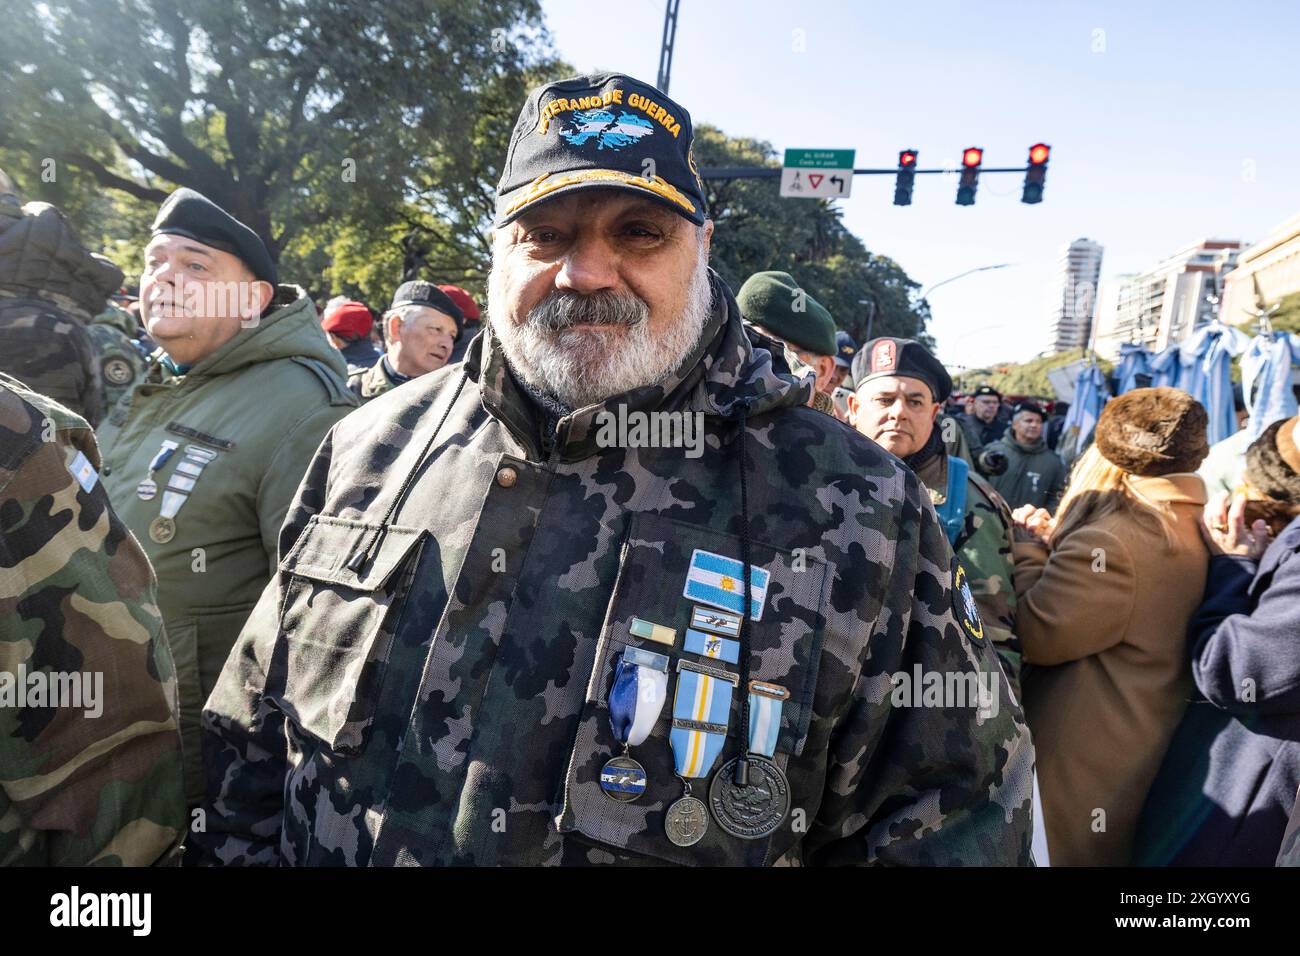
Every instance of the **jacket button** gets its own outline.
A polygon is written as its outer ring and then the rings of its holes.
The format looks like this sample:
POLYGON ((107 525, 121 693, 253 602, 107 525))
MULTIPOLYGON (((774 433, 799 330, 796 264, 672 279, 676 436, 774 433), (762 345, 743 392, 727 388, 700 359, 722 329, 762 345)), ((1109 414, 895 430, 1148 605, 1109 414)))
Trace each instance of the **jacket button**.
POLYGON ((112 474, 112 466, 109 464, 104 464, 102 470, 102 475, 108 476, 112 474))
POLYGON ((506 488, 512 487, 516 484, 518 477, 517 471, 514 468, 506 466, 499 469, 496 475, 496 480, 499 486, 506 488))

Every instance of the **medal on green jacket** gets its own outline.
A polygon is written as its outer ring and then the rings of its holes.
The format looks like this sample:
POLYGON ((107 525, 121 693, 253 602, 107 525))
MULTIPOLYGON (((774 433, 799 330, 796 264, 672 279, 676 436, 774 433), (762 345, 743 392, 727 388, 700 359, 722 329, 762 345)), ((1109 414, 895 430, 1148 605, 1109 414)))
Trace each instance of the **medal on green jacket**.
POLYGON ((137 497, 145 501, 151 500, 156 496, 158 489, 154 476, 170 458, 178 446, 177 442, 170 440, 164 440, 159 451, 149 463, 147 477, 137 485, 137 497))
POLYGON ((149 527, 149 537, 157 543, 164 544, 172 540, 176 532, 175 518, 186 501, 203 471, 218 455, 215 451, 187 444, 184 457, 174 470, 163 493, 159 516, 152 521, 149 527))

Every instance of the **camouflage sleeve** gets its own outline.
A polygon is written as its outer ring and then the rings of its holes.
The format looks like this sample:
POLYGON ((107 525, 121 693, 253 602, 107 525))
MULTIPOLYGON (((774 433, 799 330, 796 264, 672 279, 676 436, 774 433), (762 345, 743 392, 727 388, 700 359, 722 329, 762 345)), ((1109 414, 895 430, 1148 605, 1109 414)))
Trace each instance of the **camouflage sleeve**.
POLYGON ((273 579, 276 573, 277 559, 277 543, 287 513, 309 464, 325 436, 336 422, 355 409, 352 405, 323 405, 298 423, 280 442, 258 489, 257 504, 261 536, 273 579))
POLYGON ((185 825, 174 667, 156 603, 154 574, 140 546, 112 511, 97 473, 99 454, 87 424, 53 403, 38 409, 39 396, 27 401, 0 385, 0 699, 0 864, 65 865, 150 865, 180 841, 185 825))
POLYGON ((887 598, 867 640, 867 654, 851 701, 831 740, 824 803, 816 824, 830 828, 837 838, 820 847, 808 862, 816 864, 941 865, 1027 865, 1030 861, 1032 748, 1022 712, 1010 694, 988 639, 981 635, 978 616, 964 599, 958 567, 934 510, 913 478, 898 535, 898 551, 887 581, 887 598), (900 677, 933 674, 949 689, 960 684, 965 691, 961 701, 900 700, 900 677))
MULTIPOLYGON (((288 761, 283 713, 275 706, 267 692, 273 652, 279 632, 279 608, 283 581, 276 571, 236 641, 202 713, 203 759, 207 795, 202 812, 203 826, 190 836, 186 862, 201 865, 274 865, 278 864, 284 787, 288 761)), ((312 460, 279 534, 280 553, 286 553, 323 502, 331 455, 331 431, 312 460)))
POLYGON ((1014 563, 1010 513, 1000 497, 990 489, 986 492, 971 481, 964 527, 955 544, 955 550, 966 571, 986 634, 992 641, 1014 693, 1019 700, 1019 682, 1022 652, 1019 639, 1015 633, 1016 596, 1014 586, 1014 563))

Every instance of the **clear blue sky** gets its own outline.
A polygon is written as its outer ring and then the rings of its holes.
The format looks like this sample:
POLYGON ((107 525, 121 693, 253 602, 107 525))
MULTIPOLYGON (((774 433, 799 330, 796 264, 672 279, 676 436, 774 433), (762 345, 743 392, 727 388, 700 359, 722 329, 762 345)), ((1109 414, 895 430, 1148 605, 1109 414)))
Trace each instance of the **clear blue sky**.
MULTIPOLYGON (((856 177, 852 198, 842 201, 846 223, 873 251, 893 257, 924 287, 975 266, 1008 261, 1016 266, 963 279, 934 292, 932 329, 944 362, 971 366, 1025 358, 1045 347, 1046 298, 1060 247, 1084 235, 1105 245, 1102 277, 1145 270, 1187 243, 1206 237, 1254 240, 1300 209, 1300 4, 1289 0, 1222 2, 909 2, 682 0, 669 93, 700 121, 786 147, 855 148, 857 166, 894 166, 901 148, 919 148, 922 167, 954 167, 964 146, 983 145, 985 166, 1023 165, 1029 145, 1042 140, 1053 147, 1043 204, 1020 204, 1021 177, 1009 174, 983 177, 974 207, 957 207, 955 177, 918 176, 911 207, 892 206, 893 177, 856 177), (803 30, 805 51, 795 50, 795 30, 803 30)), ((655 82, 665 3, 661 0, 624 0, 603 6, 577 0, 543 0, 546 21, 561 55, 581 70, 616 69, 655 82)))

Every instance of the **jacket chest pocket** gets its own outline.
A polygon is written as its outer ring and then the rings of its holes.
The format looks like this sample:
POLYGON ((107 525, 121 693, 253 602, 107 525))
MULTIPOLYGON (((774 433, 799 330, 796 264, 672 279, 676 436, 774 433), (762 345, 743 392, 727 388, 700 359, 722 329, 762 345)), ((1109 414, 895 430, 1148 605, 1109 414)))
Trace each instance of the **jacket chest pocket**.
MULTIPOLYGON (((740 538, 646 513, 631 516, 614 592, 605 617, 564 782, 557 828, 611 847, 675 863, 717 865, 762 865, 781 855, 798 840, 791 826, 792 814, 758 838, 741 838, 721 827, 711 810, 703 838, 691 846, 677 846, 666 833, 668 810, 685 790, 676 772, 672 746, 675 697, 683 693, 682 718, 718 729, 725 715, 726 736, 710 762, 707 747, 693 758, 699 775, 691 779, 691 795, 709 806, 710 788, 722 766, 747 749, 749 735, 740 727, 747 688, 741 684, 740 636, 732 630, 742 604, 743 574, 731 574, 742 553, 740 538), (645 792, 631 801, 614 800, 601 789, 604 763, 624 752, 611 727, 610 693, 620 661, 629 647, 666 658, 667 674, 662 703, 648 736, 627 754, 645 769, 645 792), (711 701, 687 715, 686 694, 712 671, 711 701), (717 695, 730 696, 729 708, 715 703, 717 695)), ((765 710, 768 747, 775 746, 771 759, 783 772, 791 757, 800 755, 808 738, 820 659, 830 575, 824 562, 751 540, 752 596, 762 607, 751 612, 749 631, 749 678, 785 693, 778 716, 765 710)), ((807 807, 806 796, 787 789, 790 808, 807 807)))
POLYGON ((378 526, 337 518, 313 516, 279 567, 286 577, 280 615, 285 657, 283 706, 287 715, 303 733, 313 736, 341 755, 357 755, 368 741, 396 630, 417 564, 424 532, 420 529, 388 526, 359 574, 345 566, 351 555, 368 543, 378 526))

